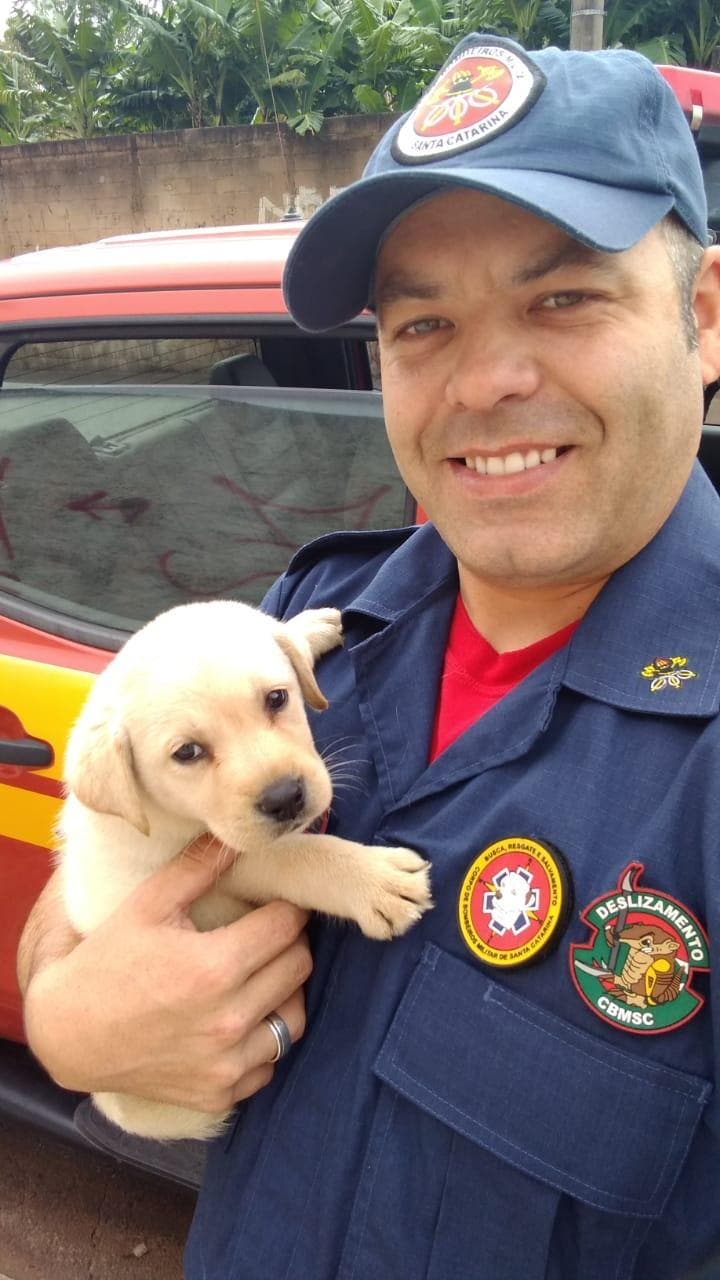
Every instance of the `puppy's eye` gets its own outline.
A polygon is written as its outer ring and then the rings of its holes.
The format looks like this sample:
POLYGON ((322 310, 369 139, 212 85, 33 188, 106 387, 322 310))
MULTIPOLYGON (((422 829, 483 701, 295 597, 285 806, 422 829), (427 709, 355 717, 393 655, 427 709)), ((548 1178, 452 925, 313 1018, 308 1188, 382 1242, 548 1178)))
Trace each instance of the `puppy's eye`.
POLYGON ((279 711, 287 704, 289 695, 287 689, 281 688, 270 691, 266 696, 265 702, 267 708, 270 712, 275 713, 279 711))
POLYGON ((181 763, 188 763, 195 762, 203 758, 207 754, 205 748, 200 744, 196 742, 188 742, 181 745, 177 750, 172 753, 174 759, 181 763))

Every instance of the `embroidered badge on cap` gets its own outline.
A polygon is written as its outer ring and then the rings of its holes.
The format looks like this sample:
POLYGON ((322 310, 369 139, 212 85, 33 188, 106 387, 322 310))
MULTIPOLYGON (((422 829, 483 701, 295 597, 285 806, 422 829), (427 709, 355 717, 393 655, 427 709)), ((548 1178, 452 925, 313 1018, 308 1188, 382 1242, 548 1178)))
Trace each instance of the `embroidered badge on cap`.
POLYGON ((393 143, 392 152, 395 159, 405 163, 421 163, 436 160, 485 142, 517 122, 533 104, 546 85, 546 77, 530 58, 498 37, 487 43, 470 40, 459 46, 401 127, 393 143))
POLYGON ((496 842, 477 856, 465 877, 459 900, 459 923, 466 943, 475 956, 487 964, 499 967, 517 967, 535 962, 554 948, 564 931, 572 906, 572 889, 568 870, 561 854, 549 844, 519 835, 496 842))
POLYGON ((658 891, 639 887, 643 864, 631 863, 621 875, 616 893, 597 898, 580 916, 593 931, 592 946, 572 945, 570 960, 571 973, 576 987, 585 1002, 605 1021, 637 1034, 657 1034, 683 1025, 698 1012, 705 1000, 692 990, 693 971, 709 969, 708 939, 696 917, 674 898, 658 891))
POLYGON ((651 680, 650 690, 654 693, 662 690, 667 687, 680 688, 683 682, 695 678, 697 673, 687 669, 686 666, 688 659, 682 656, 657 657, 654 661, 643 668, 640 674, 645 678, 651 680))

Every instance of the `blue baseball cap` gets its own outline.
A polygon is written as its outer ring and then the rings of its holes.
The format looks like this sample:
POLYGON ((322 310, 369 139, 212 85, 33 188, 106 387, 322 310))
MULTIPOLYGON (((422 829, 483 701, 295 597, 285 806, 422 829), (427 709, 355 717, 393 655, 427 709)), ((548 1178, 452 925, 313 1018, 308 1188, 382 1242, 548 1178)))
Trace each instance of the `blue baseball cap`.
POLYGON ((656 67, 643 56, 628 50, 584 52, 548 48, 530 53, 510 39, 474 33, 460 43, 414 109, 394 124, 376 147, 360 179, 321 206, 296 239, 286 265, 283 288, 290 313, 302 328, 316 333, 348 322, 368 306, 377 251, 390 227, 417 202, 452 188, 471 188, 505 199, 556 225, 578 241, 604 252, 618 252, 632 247, 673 209, 700 245, 708 244, 706 195, 694 140, 677 98, 656 67))

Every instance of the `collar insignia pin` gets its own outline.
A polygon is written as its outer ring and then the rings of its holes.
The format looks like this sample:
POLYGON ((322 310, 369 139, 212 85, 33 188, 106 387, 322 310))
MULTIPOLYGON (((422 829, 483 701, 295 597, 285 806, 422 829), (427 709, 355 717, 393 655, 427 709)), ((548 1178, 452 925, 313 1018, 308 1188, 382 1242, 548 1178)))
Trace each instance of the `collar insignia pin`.
POLYGON ((604 1021, 634 1034, 656 1034, 674 1029, 689 1021, 701 1008, 705 1000, 692 989, 693 972, 709 970, 709 944, 703 927, 686 906, 667 894, 640 886, 643 864, 632 862, 620 875, 617 889, 596 899, 581 913, 581 918, 592 931, 590 945, 573 944, 570 950, 570 970, 575 987, 585 1003, 604 1021))
POLYGON ((675 656, 673 657, 656 657, 654 661, 643 668, 640 674, 645 678, 651 680, 650 691, 654 693, 669 687, 677 689, 681 688, 683 682, 697 677, 697 673, 686 668, 687 657, 675 656))

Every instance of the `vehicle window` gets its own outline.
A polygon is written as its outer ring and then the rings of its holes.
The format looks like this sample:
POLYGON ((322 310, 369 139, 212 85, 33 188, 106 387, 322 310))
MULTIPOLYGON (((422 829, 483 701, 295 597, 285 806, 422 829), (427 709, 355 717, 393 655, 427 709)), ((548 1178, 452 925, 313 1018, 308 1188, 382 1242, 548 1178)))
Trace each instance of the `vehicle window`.
POLYGON ((361 338, 343 338, 305 335, 288 326, 288 331, 246 336, 126 337, 24 343, 11 354, 2 379, 4 385, 22 386, 111 385, 188 385, 271 386, 369 390, 380 386, 376 344, 361 338))
POLYGON ((98 384, 208 384, 215 369, 234 357, 258 357, 257 342, 253 339, 200 337, 196 338, 134 338, 28 343, 19 348, 10 359, 3 382, 36 386, 98 384))
POLYGON ((372 392, 295 391, 228 387, 55 387, 28 389, 7 384, 0 393, 0 589, 19 599, 54 610, 68 617, 120 628, 134 627, 164 608, 190 600, 224 596, 257 602, 300 544, 330 530, 394 526, 404 523, 405 493, 386 440, 379 394, 372 392))

